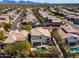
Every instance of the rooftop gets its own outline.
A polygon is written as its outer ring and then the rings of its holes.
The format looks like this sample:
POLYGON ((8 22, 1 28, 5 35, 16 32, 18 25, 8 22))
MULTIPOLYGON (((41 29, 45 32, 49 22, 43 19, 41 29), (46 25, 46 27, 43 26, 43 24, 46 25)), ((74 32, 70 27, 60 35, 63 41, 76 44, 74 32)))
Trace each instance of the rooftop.
POLYGON ((31 9, 27 9, 26 15, 27 14, 24 20, 24 22, 32 22, 37 21, 36 16, 35 18, 35 14, 34 16, 33 13, 31 9))
POLYGON ((79 35, 71 33, 66 33, 61 29, 59 29, 58 32, 62 39, 69 38, 70 37, 74 37, 78 38, 79 41, 79 35))
POLYGON ((73 28, 72 29, 72 25, 71 27, 68 23, 67 25, 63 25, 62 28, 68 33, 73 33, 78 31, 76 30, 73 28))
POLYGON ((41 27, 39 28, 35 28, 31 30, 31 35, 39 36, 42 35, 46 36, 51 37, 50 31, 48 31, 48 30, 41 27))
POLYGON ((23 30, 23 31, 20 32, 17 30, 13 31, 10 31, 8 38, 6 39, 5 40, 3 43, 15 43, 17 41, 24 41, 28 34, 28 32, 23 30))
POLYGON ((1 15, 0 18, 0 22, 9 22, 9 16, 5 15, 1 15))

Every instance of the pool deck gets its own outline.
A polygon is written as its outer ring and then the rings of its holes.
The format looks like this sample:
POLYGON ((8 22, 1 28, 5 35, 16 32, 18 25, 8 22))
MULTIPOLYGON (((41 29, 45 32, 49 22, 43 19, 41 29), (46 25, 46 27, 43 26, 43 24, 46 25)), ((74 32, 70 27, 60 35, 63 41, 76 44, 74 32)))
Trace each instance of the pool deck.
POLYGON ((75 46, 69 48, 74 48, 79 47, 79 45, 77 45, 75 46))

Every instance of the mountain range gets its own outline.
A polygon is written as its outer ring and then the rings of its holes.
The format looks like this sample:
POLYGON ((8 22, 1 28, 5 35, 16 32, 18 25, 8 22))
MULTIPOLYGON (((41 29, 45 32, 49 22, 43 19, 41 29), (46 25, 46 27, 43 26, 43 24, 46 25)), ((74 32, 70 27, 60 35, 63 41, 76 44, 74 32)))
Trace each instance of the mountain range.
POLYGON ((27 1, 17 1, 19 2, 13 1, 8 1, 4 2, 6 1, 1 1, 0 3, 4 3, 13 4, 50 4, 45 2, 43 3, 39 2, 27 1))

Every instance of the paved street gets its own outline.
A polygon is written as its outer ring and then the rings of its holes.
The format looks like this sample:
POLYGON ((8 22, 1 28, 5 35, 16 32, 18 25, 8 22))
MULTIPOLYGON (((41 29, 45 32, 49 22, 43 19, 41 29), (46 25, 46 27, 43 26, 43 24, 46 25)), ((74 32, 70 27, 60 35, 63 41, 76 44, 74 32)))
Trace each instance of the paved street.
POLYGON ((14 30, 18 29, 17 28, 18 22, 19 24, 18 20, 20 20, 20 16, 22 12, 22 11, 15 17, 13 22, 14 22, 11 29, 14 30))

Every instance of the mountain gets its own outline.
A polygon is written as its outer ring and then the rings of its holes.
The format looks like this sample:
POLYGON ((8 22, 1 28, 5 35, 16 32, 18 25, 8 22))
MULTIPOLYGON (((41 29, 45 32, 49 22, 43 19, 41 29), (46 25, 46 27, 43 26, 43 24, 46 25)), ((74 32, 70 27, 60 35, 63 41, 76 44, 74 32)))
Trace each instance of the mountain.
POLYGON ((39 2, 27 1, 20 1, 16 3, 21 4, 49 4, 47 3, 43 3, 39 2))
POLYGON ((13 1, 5 1, 7 2, 4 1, 0 2, 0 3, 4 3, 13 4, 49 4, 47 3, 36 2, 30 1, 25 1, 21 0, 17 2, 12 0, 13 1))
POLYGON ((20 0, 22 1, 18 1, 17 4, 26 4, 26 1, 20 0))
POLYGON ((13 0, 10 0, 12 1, 8 0, 4 1, 6 0, 2 0, 0 3, 9 3, 13 4, 17 2, 13 0))

